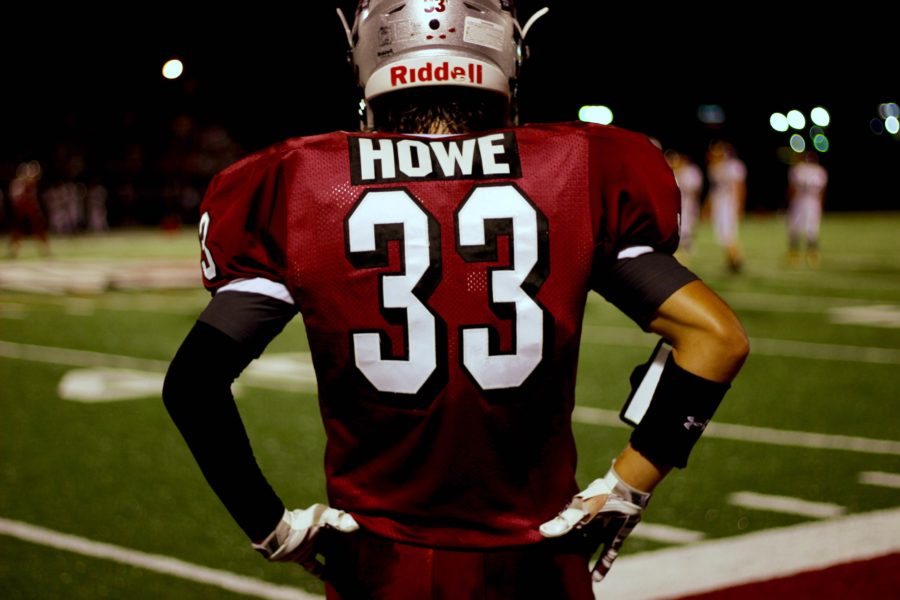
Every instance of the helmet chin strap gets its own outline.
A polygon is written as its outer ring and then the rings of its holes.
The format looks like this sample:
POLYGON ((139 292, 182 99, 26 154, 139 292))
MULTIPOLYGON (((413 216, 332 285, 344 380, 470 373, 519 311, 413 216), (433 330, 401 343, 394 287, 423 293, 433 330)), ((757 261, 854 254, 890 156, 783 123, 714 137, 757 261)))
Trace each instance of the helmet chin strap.
POLYGON ((353 32, 341 8, 337 7, 336 11, 344 29, 350 51, 352 52, 354 46, 352 38, 353 36, 353 32))
POLYGON ((533 14, 526 22, 524 27, 520 25, 517 19, 512 19, 519 36, 517 47, 516 78, 510 82, 509 121, 515 125, 519 125, 518 102, 518 81, 521 70, 527 57, 528 51, 525 41, 527 35, 531 28, 538 20, 549 12, 549 7, 544 7, 533 14))
MULTIPOLYGON (((353 52, 354 46, 353 39, 354 31, 351 27, 342 9, 337 6, 336 12, 344 30, 348 45, 347 58, 348 63, 353 67, 353 52)), ((360 100, 358 108, 358 114, 360 122, 360 130, 365 132, 372 129, 370 116, 364 90, 358 85, 360 100)))

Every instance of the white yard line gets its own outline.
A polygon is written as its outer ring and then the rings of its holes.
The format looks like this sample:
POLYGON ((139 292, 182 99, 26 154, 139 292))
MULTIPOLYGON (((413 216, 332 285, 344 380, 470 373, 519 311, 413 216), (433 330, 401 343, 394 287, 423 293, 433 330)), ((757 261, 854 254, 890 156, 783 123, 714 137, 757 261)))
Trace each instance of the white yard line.
POLYGON ((692 546, 666 549, 630 556, 626 555, 619 558, 606 578, 594 587, 596 598, 626 598, 630 600, 662 600, 707 592, 829 567, 849 562, 866 560, 900 552, 900 508, 853 515, 837 519, 751 533, 737 537, 706 541, 692 546))
MULTIPOLYGON (((769 356, 877 364, 900 365, 900 350, 891 348, 859 346, 752 337, 750 341, 751 355, 769 356)), ((630 328, 609 326, 585 325, 583 331, 583 340, 588 343, 615 346, 632 346, 652 348, 659 337, 630 328)))
POLYGON ((863 484, 884 487, 896 488, 900 489, 900 474, 880 472, 874 472, 868 471, 859 473, 858 481, 863 484))
MULTIPOLYGON (((776 429, 716 422, 711 422, 704 433, 704 437, 725 439, 792 447, 851 451, 867 453, 900 456, 900 442, 897 441, 776 429)), ((610 410, 576 406, 573 413, 574 421, 586 424, 600 425, 616 427, 629 427, 619 419, 619 412, 610 410)))
MULTIPOLYGON (((900 455, 900 442, 849 436, 805 432, 714 422, 704 432, 705 437, 709 437, 792 447, 839 450, 888 455, 900 455)), ((95 352, 0 341, 0 357, 66 365, 77 367, 108 367, 144 370, 152 372, 165 372, 168 366, 166 361, 138 358, 95 352)), ((280 355, 271 355, 268 360, 274 361, 270 368, 265 357, 257 361, 260 366, 248 368, 248 374, 253 373, 243 384, 256 387, 286 391, 308 391, 314 388, 314 373, 303 372, 287 378, 278 376, 285 365, 280 355)), ((616 411, 579 406, 574 409, 573 419, 580 423, 620 427, 627 427, 619 419, 616 411)), ((309 356, 303 353, 290 353, 289 357, 309 356)))
MULTIPOLYGON (((81 350, 0 341, 0 357, 100 370, 94 373, 86 372, 70 373, 65 389, 74 393, 61 393, 62 398, 85 401, 108 401, 118 399, 130 399, 161 395, 163 379, 159 379, 159 391, 153 391, 145 383, 153 377, 141 379, 135 371, 144 371, 151 375, 165 373, 170 363, 163 361, 81 350), (115 382, 120 392, 128 388, 128 381, 135 383, 124 396, 118 397, 105 387, 96 384, 115 382), (87 400, 86 395, 92 385, 98 390, 98 396, 92 400, 87 400), (121 370, 121 372, 102 372, 106 369, 121 370), (138 388, 145 392, 137 395, 138 388)), ((280 391, 311 391, 316 389, 315 373, 308 353, 297 352, 293 353, 270 354, 259 358, 250 365, 242 376, 240 384, 245 386, 280 391)))
POLYGON ((734 309, 752 309, 776 312, 822 313, 833 308, 852 306, 866 307, 880 303, 878 301, 855 298, 807 295, 798 295, 756 292, 723 291, 721 295, 734 309))
POLYGON ((79 367, 113 367, 144 370, 158 372, 165 372, 168 367, 168 362, 159 360, 138 358, 112 354, 81 350, 0 341, 0 357, 79 367))
POLYGON ((794 358, 877 364, 900 365, 900 350, 891 348, 857 346, 775 339, 759 338, 751 338, 750 343, 753 354, 794 358))
POLYGON ((811 518, 832 518, 846 514, 846 508, 838 504, 811 501, 793 497, 764 494, 747 491, 742 491, 729 494, 729 503, 736 506, 773 512, 798 515, 811 518))
POLYGON ((321 600, 321 596, 314 595, 299 589, 275 584, 225 571, 205 567, 162 555, 151 554, 55 531, 26 523, 0 518, 0 534, 37 544, 96 558, 108 560, 220 588, 228 591, 270 600, 321 600))

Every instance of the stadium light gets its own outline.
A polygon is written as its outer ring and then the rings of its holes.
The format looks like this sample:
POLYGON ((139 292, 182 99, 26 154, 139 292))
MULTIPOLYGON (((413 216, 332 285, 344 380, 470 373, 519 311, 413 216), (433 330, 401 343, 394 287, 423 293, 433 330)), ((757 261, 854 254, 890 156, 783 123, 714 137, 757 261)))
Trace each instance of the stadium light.
POLYGON ((795 152, 800 153, 804 152, 806 148, 806 144, 804 139, 801 135, 797 134, 793 134, 790 139, 790 145, 791 149, 795 152))
POLYGON ((782 132, 786 132, 789 127, 788 121, 786 116, 780 112, 776 112, 771 115, 769 121, 771 126, 775 131, 782 132))
POLYGON ((830 114, 825 108, 821 107, 816 107, 812 109, 810 115, 811 119, 814 124, 823 127, 827 127, 830 123, 830 114))
POLYGON ((607 125, 612 123, 614 116, 610 108, 603 105, 585 105, 579 111, 579 119, 582 121, 607 125))
POLYGON ((791 128, 799 130, 804 128, 806 124, 806 120, 803 114, 798 110, 792 110, 787 113, 787 119, 788 123, 791 128))
POLYGON ((182 62, 177 59, 170 59, 162 66, 162 73, 165 78, 171 80, 177 79, 179 77, 183 74, 184 67, 182 62))

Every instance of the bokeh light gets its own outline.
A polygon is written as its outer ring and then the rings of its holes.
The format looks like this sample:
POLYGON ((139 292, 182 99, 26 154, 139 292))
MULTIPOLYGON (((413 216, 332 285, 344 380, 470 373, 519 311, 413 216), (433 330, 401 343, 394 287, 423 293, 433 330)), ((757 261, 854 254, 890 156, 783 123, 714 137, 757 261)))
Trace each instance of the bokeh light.
POLYGON ((891 117, 900 117, 900 106, 895 103, 892 102, 888 103, 884 103, 879 106, 879 112, 880 116, 884 119, 891 117))
POLYGON ((884 122, 879 118, 873 118, 870 122, 870 129, 873 133, 877 135, 881 135, 884 131, 884 122))
POLYGON ((777 112, 771 115, 769 121, 771 126, 775 131, 784 132, 788 130, 789 126, 787 118, 783 113, 777 112))
POLYGON ((896 135, 900 130, 900 120, 895 116, 888 116, 885 120, 885 130, 890 133, 896 135))
POLYGON ((790 139, 790 145, 791 149, 798 153, 804 152, 806 148, 806 143, 804 139, 801 135, 797 134, 793 134, 790 139))
POLYGON ((614 116, 612 110, 606 106, 602 105, 589 105, 587 106, 583 106, 579 111, 579 119, 582 121, 607 125, 612 123, 614 116))
POLYGON ((819 152, 823 153, 828 151, 830 147, 830 143, 826 135, 822 134, 818 134, 813 137, 813 145, 815 149, 819 152))
POLYGON ((699 106, 697 112, 698 119, 702 122, 709 125, 718 125, 725 122, 725 114, 724 110, 720 105, 714 104, 705 104, 699 106))
POLYGON ((786 115, 788 123, 791 128, 799 130, 805 128, 806 124, 806 120, 804 116, 800 111, 796 110, 791 110, 786 115))
POLYGON ((825 108, 821 107, 816 107, 812 109, 810 115, 811 119, 814 124, 823 127, 827 127, 830 123, 830 114, 825 108))
POLYGON ((162 74, 166 79, 175 80, 183 74, 184 67, 182 62, 177 59, 170 59, 162 66, 162 74))

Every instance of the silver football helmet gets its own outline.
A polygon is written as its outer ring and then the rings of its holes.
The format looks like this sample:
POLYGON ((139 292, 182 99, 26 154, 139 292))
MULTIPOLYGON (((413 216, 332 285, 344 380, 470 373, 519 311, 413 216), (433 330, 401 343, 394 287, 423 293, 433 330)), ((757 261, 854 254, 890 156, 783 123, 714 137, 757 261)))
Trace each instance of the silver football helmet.
POLYGON ((362 90, 365 121, 370 129, 374 124, 368 100, 396 90, 424 86, 448 85, 478 88, 504 95, 514 103, 516 79, 526 53, 524 39, 533 23, 547 12, 547 7, 535 13, 523 27, 517 22, 513 0, 360 0, 352 27, 348 23, 341 10, 337 9, 344 26, 359 84, 362 90))

